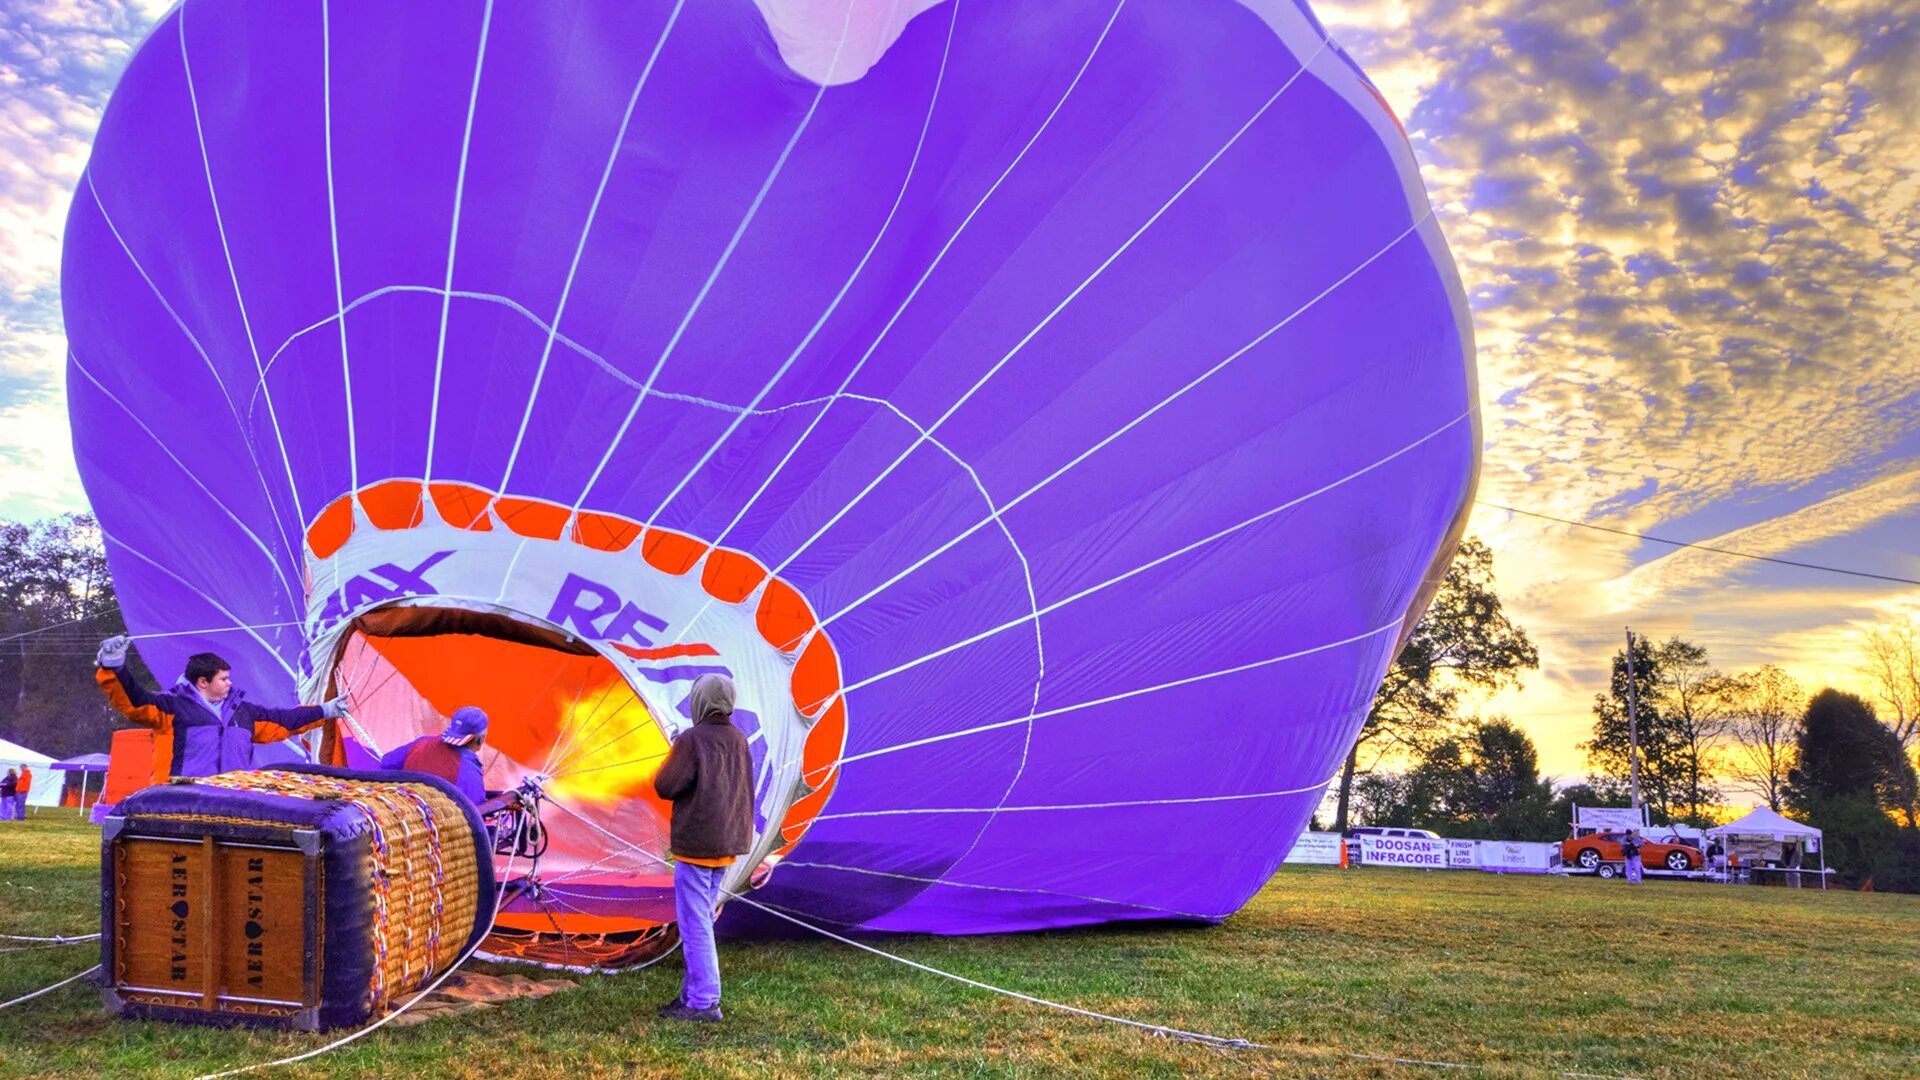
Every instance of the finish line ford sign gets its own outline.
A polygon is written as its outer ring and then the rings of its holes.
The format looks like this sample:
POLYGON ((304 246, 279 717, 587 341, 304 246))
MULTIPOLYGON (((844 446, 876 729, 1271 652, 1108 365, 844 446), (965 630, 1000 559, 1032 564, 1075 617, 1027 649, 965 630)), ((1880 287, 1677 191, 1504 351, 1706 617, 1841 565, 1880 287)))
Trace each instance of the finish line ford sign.
POLYGON ((1403 837, 1364 835, 1360 838, 1360 862, 1365 865, 1376 865, 1444 869, 1449 868, 1449 840, 1439 838, 1403 837))

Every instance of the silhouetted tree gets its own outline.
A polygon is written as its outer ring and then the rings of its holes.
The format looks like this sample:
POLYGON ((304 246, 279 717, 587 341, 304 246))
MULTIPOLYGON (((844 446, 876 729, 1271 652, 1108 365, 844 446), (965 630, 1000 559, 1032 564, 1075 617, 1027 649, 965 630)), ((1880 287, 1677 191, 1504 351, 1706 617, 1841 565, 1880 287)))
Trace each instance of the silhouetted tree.
POLYGON ((1823 831, 1828 861, 1850 885, 1870 881, 1880 889, 1920 890, 1920 832, 1915 823, 1916 774, 1893 730, 1880 723, 1871 705, 1856 695, 1825 688, 1809 702, 1797 745, 1798 764, 1790 771, 1785 790, 1787 804, 1823 831), (1905 819, 1905 829, 1896 822, 1895 814, 1905 819))
POLYGON ((125 631, 116 603, 99 531, 91 515, 71 514, 31 523, 0 522, 0 640, 0 736, 57 756, 104 750, 115 721, 92 677, 92 658, 99 639, 125 631))
POLYGON ((1753 671, 1729 677, 1721 690, 1729 718, 1732 746, 1726 765, 1728 776, 1759 793, 1770 809, 1779 812, 1784 804, 1784 789, 1794 758, 1807 695, 1797 682, 1778 666, 1766 665, 1753 671))
POLYGON ((1352 792, 1363 746, 1389 747, 1422 758, 1450 735, 1459 694, 1464 687, 1490 689, 1517 681, 1520 670, 1538 667, 1538 652, 1522 628, 1509 620, 1496 593, 1490 548, 1475 537, 1463 541, 1430 607, 1417 624, 1386 675, 1342 770, 1334 828, 1341 831, 1347 827, 1352 792))

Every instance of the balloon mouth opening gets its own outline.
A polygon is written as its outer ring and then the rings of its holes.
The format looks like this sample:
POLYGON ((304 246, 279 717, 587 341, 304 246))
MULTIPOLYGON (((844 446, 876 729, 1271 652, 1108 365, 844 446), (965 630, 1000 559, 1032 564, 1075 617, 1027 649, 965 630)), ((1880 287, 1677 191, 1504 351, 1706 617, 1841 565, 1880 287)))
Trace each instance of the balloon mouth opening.
MULTIPOLYGON (((653 706, 620 668, 590 644, 518 613, 431 606, 414 600, 376 608, 355 617, 340 634, 330 675, 335 691, 348 695, 351 717, 336 724, 340 755, 350 767, 376 767, 380 756, 423 736, 439 736, 455 709, 476 705, 490 716, 487 736, 478 753, 489 792, 512 788, 528 777, 538 777, 549 798, 543 817, 549 841, 535 872, 539 887, 513 897, 500 912, 495 935, 482 949, 492 955, 561 967, 616 969, 650 961, 672 945, 672 883, 666 848, 671 805, 654 795, 652 780, 671 745, 653 706)), ((527 876, 529 860, 498 857, 495 871, 514 881, 527 876)))

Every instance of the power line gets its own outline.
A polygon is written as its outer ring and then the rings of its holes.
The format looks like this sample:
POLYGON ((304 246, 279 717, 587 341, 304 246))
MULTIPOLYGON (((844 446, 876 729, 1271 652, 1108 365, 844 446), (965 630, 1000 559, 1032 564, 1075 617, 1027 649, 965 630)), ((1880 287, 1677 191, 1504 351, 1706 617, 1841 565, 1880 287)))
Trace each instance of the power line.
POLYGON ((1873 573, 1760 555, 1701 544, 1675 540, 1516 508, 1475 499, 1477 504, 1511 513, 1671 546, 1701 550, 1717 554, 1799 568, 1902 584, 1920 586, 1920 580, 1891 575, 1873 573))

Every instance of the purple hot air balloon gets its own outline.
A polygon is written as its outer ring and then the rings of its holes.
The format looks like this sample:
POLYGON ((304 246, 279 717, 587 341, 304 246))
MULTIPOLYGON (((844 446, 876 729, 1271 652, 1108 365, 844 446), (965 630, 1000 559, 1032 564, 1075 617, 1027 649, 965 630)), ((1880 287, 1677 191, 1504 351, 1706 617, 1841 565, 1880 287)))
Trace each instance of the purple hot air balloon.
POLYGON ((64 279, 75 453, 104 530, 126 618, 160 671, 211 648, 260 696, 352 694, 356 712, 323 752, 349 764, 436 726, 461 703, 493 712, 491 785, 537 775, 553 798, 542 891, 503 912, 501 927, 609 942, 662 921, 664 812, 648 782, 700 673, 732 674, 758 767, 758 844, 727 881, 782 853, 765 904, 831 927, 968 934, 1134 918, 1224 919, 1272 874, 1351 745, 1381 676, 1444 568, 1472 493, 1479 441, 1468 309, 1404 136, 1377 92, 1303 4, 1280 0, 698 0, 336 4, 187 0, 139 50, 110 105, 69 222, 64 279))

